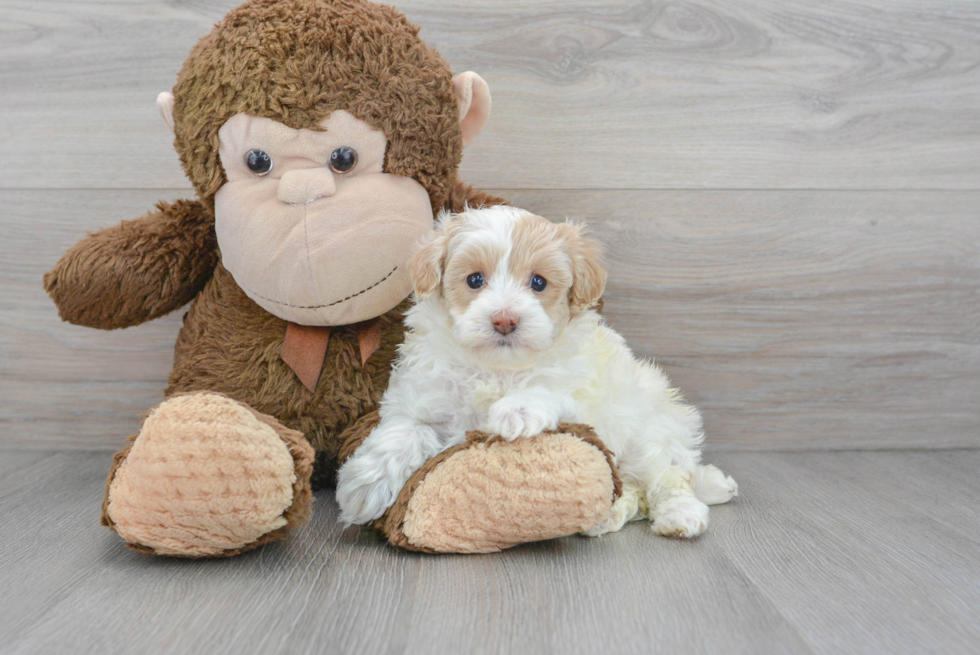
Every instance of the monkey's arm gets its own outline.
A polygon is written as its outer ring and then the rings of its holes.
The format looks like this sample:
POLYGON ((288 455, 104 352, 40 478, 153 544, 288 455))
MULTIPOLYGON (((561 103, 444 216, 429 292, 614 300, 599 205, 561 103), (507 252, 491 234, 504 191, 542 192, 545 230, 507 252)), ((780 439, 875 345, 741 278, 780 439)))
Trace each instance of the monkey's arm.
POLYGON ((477 189, 457 179, 447 202, 447 208, 454 213, 462 212, 465 206, 472 208, 487 207, 497 205, 508 204, 507 201, 500 197, 494 196, 477 189))
POLYGON ((197 201, 181 200, 171 204, 160 202, 156 210, 143 217, 92 234, 72 247, 44 277, 44 287, 57 306, 62 319, 75 324, 103 329, 116 329, 136 325, 171 312, 193 299, 212 275, 218 256, 212 214, 197 201))

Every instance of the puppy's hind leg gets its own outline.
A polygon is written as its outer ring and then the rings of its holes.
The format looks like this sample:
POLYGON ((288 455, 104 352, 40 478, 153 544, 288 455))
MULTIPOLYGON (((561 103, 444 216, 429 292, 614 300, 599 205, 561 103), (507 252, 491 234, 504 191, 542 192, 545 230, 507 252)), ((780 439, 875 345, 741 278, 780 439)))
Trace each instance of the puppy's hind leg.
POLYGON ((646 515, 645 510, 646 502, 644 489, 639 483, 631 479, 624 479, 622 494, 613 504, 609 517, 581 534, 591 537, 596 537, 619 531, 630 521, 643 519, 646 515))
POLYGON ((678 466, 670 466, 657 472, 652 485, 647 490, 647 499, 649 506, 649 514, 654 532, 663 536, 692 538, 701 534, 708 527, 708 506, 695 495, 695 476, 690 472, 678 466))
POLYGON ((695 467, 694 474, 695 481, 694 488, 696 496, 707 505, 723 504, 728 502, 734 497, 738 495, 738 486, 736 482, 731 476, 727 476, 719 469, 712 465, 699 465, 695 467))

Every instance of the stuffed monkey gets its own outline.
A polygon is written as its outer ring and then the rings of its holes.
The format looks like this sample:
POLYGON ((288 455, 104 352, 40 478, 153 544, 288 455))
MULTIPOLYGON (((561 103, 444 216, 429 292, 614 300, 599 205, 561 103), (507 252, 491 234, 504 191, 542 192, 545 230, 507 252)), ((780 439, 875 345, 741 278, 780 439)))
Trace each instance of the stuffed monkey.
MULTIPOLYGON (((329 483, 333 472, 377 424, 376 408, 386 386, 411 285, 405 267, 416 243, 433 227, 434 212, 503 201, 467 187, 455 179, 463 146, 472 141, 488 119, 491 98, 486 84, 476 73, 452 74, 445 61, 418 38, 418 29, 394 9, 360 0, 250 0, 230 13, 192 49, 172 92, 159 95, 158 108, 175 135, 174 145, 198 199, 159 204, 148 215, 96 233, 73 246, 43 280, 63 319, 79 325, 113 330, 143 323, 191 303, 178 337, 166 400, 152 410, 126 448, 115 455, 107 483, 101 520, 132 547, 149 553, 190 557, 233 555, 282 537, 310 517, 313 487, 329 483)), ((398 547, 433 552, 479 552, 585 531, 607 517, 620 485, 609 453, 587 426, 561 426, 558 431, 511 443, 473 432, 468 442, 431 460, 411 479, 375 527, 398 547)))

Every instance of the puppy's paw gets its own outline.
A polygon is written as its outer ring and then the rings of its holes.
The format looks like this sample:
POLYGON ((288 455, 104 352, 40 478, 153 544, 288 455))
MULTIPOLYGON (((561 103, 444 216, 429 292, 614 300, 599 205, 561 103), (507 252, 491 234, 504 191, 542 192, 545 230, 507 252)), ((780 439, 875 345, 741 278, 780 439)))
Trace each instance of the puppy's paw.
POLYGON ((696 496, 706 504, 711 505, 727 503, 734 497, 738 495, 738 486, 736 482, 731 476, 727 476, 719 469, 712 465, 698 465, 694 471, 695 483, 694 487, 696 496))
POLYGON ((619 531, 629 522, 640 517, 640 498, 642 494, 642 487, 631 481, 626 481, 623 488, 622 494, 614 503, 608 517, 582 534, 591 537, 596 537, 619 531))
POLYGON ((708 517, 709 509, 707 505, 695 497, 684 495, 666 499, 657 505, 653 512, 653 529, 657 534, 670 537, 693 538, 704 532, 708 525, 708 517))
POLYGON ((339 471, 336 492, 336 499, 341 510, 340 521, 346 525, 361 525, 366 524, 382 516, 387 509, 393 504, 404 482, 393 480, 386 472, 384 464, 373 458, 355 456, 346 461, 339 471))
POLYGON ((497 434, 509 441, 522 437, 528 437, 533 436, 543 431, 555 429, 559 422, 559 412, 550 408, 541 402, 527 401, 514 396, 505 396, 490 406, 487 428, 489 432, 497 434))
POLYGON ((593 537, 598 537, 603 535, 617 532, 623 528, 630 520, 627 515, 620 511, 614 506, 613 510, 608 517, 596 525, 582 533, 584 536, 593 537))

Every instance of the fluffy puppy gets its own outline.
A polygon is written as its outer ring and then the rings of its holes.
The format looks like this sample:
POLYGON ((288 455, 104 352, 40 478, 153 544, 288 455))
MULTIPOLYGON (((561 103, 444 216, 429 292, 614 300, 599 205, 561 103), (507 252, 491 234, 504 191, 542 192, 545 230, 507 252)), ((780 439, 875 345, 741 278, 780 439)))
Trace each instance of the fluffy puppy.
POLYGON ((467 430, 481 429, 509 440, 531 437, 564 421, 590 424, 614 455, 626 489, 609 518, 588 533, 594 535, 617 530, 629 519, 647 517, 658 534, 694 538, 708 526, 708 504, 725 503, 738 493, 736 483, 715 467, 699 465, 702 424, 697 408, 684 404, 661 369, 634 356, 623 339, 592 309, 602 294, 607 276, 600 262, 600 248, 577 224, 555 223, 517 208, 497 206, 440 217, 438 228, 409 263, 417 301, 405 317, 409 331, 399 353, 380 410, 381 422, 338 473, 337 497, 345 524, 365 524, 383 515, 414 471, 437 453, 464 441, 467 430))

